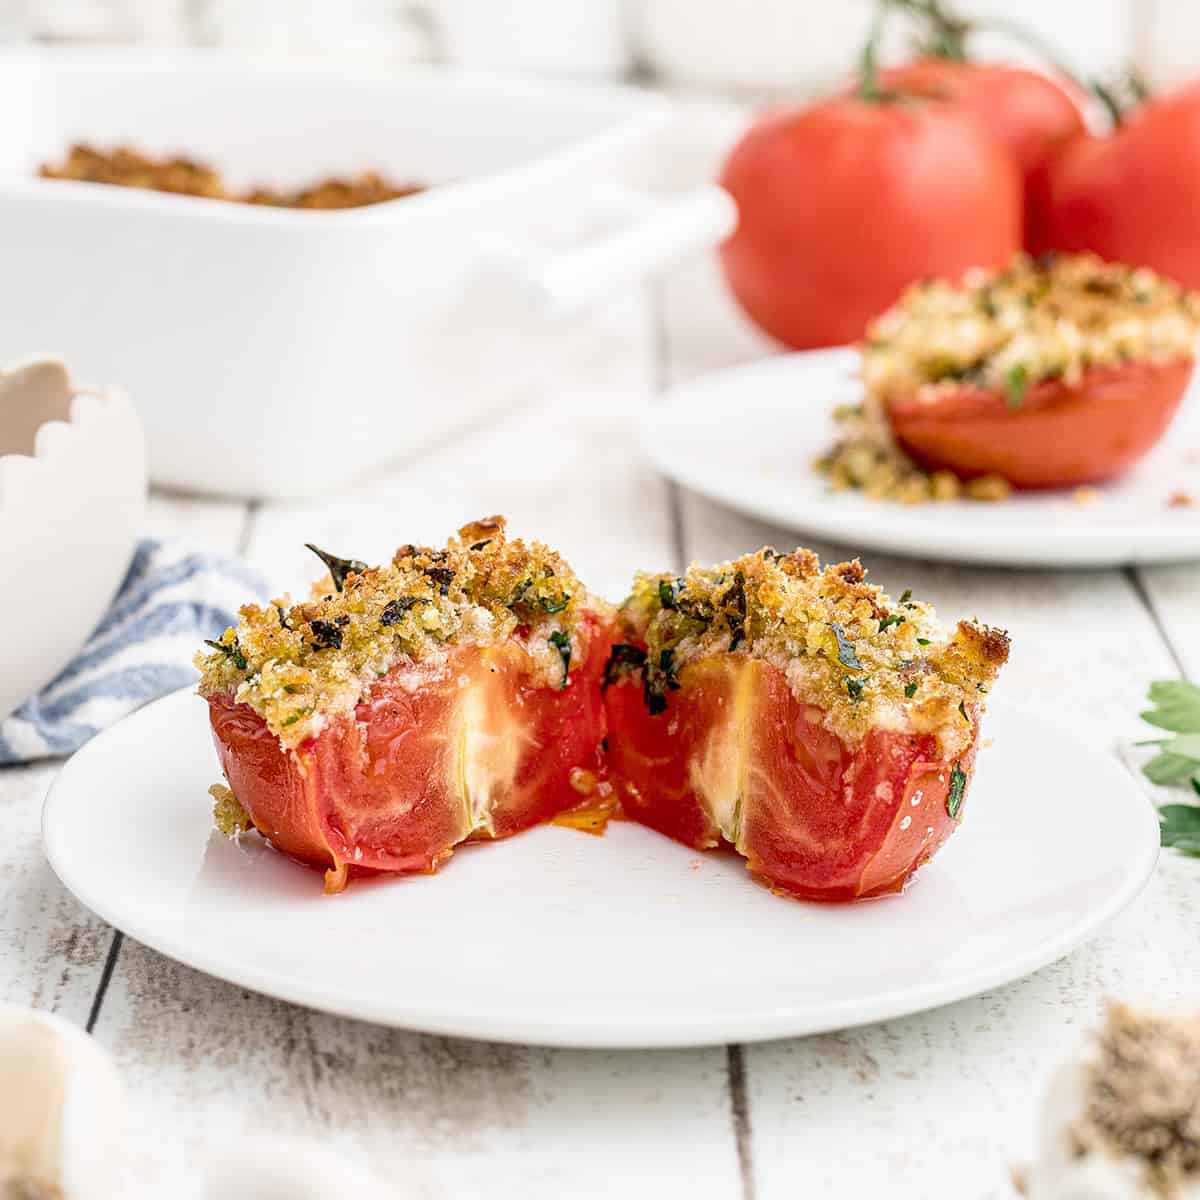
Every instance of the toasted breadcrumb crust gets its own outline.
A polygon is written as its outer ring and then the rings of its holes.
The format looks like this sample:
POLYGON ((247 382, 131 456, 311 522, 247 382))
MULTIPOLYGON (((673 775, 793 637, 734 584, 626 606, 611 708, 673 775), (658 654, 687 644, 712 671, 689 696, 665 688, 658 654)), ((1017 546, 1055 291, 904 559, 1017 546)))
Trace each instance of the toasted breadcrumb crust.
POLYGON ((182 156, 151 156, 124 145, 107 152, 85 143, 75 143, 61 162, 41 164, 38 175, 45 178, 93 182, 266 206, 329 210, 360 207, 412 195, 425 189, 417 184, 397 184, 376 171, 364 171, 350 178, 328 177, 306 188, 290 191, 259 187, 243 193, 229 190, 219 173, 207 164, 182 156))
POLYGON ((1194 357, 1200 329, 1200 297, 1144 268, 1132 268, 1087 255, 1017 256, 1011 265, 999 271, 972 270, 960 283, 939 278, 915 284, 868 329, 863 350, 863 377, 869 401, 884 402, 892 395, 910 396, 926 389, 951 389, 964 383, 1006 391, 1052 377, 1075 382, 1086 368, 1141 359, 1162 362, 1194 357))
MULTIPOLYGON (((1007 633, 963 620, 951 634, 939 627, 932 607, 905 594, 897 602, 866 580, 866 571, 857 560, 822 568, 815 553, 802 549, 783 556, 770 547, 714 567, 691 566, 684 576, 641 574, 618 614, 619 631, 629 642, 647 648, 641 677, 652 712, 656 692, 669 708, 669 695, 687 664, 722 653, 743 653, 772 663, 785 673, 796 697, 823 710, 830 728, 849 745, 860 741, 873 727, 937 735, 942 752, 949 758, 965 750, 975 735, 970 711, 977 710, 1010 651, 1007 633)), ((621 674, 622 652, 618 646, 609 680, 621 674)))
POLYGON ((213 815, 215 827, 228 838, 235 838, 240 834, 254 828, 252 820, 246 810, 237 799, 235 794, 229 787, 219 784, 215 784, 209 787, 208 791, 214 802, 213 815))
POLYGON ((910 504, 955 500, 1000 501, 1012 495, 1011 485, 997 475, 962 481, 951 471, 926 472, 894 444, 886 414, 891 398, 935 399, 964 385, 1001 391, 1017 407, 1026 389, 1041 380, 1060 378, 1075 384, 1087 369, 1141 359, 1159 363, 1194 357, 1200 330, 1200 297, 1144 268, 1132 268, 1086 255, 1019 256, 1003 271, 970 271, 961 282, 935 278, 915 284, 869 328, 861 351, 865 403, 834 412, 841 433, 836 444, 814 464, 836 490, 861 490, 868 498, 910 504))
POLYGON ((237 627, 228 629, 212 650, 198 654, 202 696, 223 696, 253 708, 287 748, 317 734, 333 715, 353 708, 369 685, 401 663, 437 663, 452 644, 498 644, 520 631, 529 660, 530 686, 562 686, 567 672, 584 657, 578 634, 584 612, 611 614, 611 608, 590 595, 564 560, 542 543, 507 539, 503 517, 488 517, 464 526, 442 549, 404 545, 390 563, 376 567, 336 559, 336 578, 328 573, 315 584, 310 601, 293 604, 286 596, 265 607, 243 606, 237 627))
POLYGON ((1185 1183, 1194 1183, 1200 1170, 1200 1013, 1168 1015, 1140 1012, 1125 1004, 1112 1004, 1106 1022, 1095 1039, 1094 1057, 1090 1066, 1086 1110, 1070 1130, 1080 1156, 1096 1151, 1132 1156, 1143 1161, 1146 1183, 1164 1197, 1174 1196, 1185 1183))

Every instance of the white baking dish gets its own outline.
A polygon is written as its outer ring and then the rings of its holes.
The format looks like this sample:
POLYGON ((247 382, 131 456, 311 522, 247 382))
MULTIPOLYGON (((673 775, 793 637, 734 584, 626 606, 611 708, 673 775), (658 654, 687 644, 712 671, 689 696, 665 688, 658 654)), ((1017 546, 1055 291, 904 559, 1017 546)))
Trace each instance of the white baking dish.
POLYGON ((271 63, 206 51, 18 50, 0 53, 0 98, 8 120, 0 152, 0 246, 9 300, 0 311, 0 358, 46 350, 64 354, 83 378, 116 380, 131 394, 144 419, 154 481, 191 490, 283 497, 321 490, 373 464, 412 452, 511 403, 565 327, 566 316, 612 288, 727 234, 736 219, 728 196, 714 188, 658 200, 620 186, 655 149, 671 122, 667 103, 632 89, 527 82, 407 66, 386 79, 308 63, 271 63), (439 185, 419 196, 344 212, 284 211, 107 186, 34 178, 37 163, 61 156, 73 139, 192 154, 209 161, 236 183, 299 184, 322 175, 371 167, 439 185), (603 233, 562 246, 565 232, 605 217, 603 233))

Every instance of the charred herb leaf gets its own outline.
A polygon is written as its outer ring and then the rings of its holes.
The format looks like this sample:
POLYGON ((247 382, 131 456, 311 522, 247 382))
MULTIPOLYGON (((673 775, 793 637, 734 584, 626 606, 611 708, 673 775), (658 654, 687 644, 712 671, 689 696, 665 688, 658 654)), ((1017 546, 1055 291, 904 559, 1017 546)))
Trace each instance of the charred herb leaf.
POLYGON ((473 544, 468 548, 472 551, 480 551, 490 544, 491 544, 492 539, 484 539, 473 544))
POLYGON ((429 599, 422 597, 401 597, 388 602, 381 614, 380 621, 382 626, 389 627, 400 623, 408 612, 416 606, 430 603, 429 599))
POLYGON ((330 648, 335 649, 342 649, 343 635, 341 626, 333 621, 315 619, 309 623, 312 639, 312 644, 318 649, 330 648))
POLYGON ((657 662, 651 659, 647 661, 644 673, 643 700, 650 715, 657 715, 665 711, 667 707, 666 694, 667 690, 678 690, 680 686, 674 664, 674 649, 664 648, 659 654, 657 662))
POLYGON ((718 602, 724 610, 731 632, 731 639, 728 649, 731 653, 745 638, 745 628, 747 609, 747 602, 744 573, 739 570, 735 575, 733 583, 718 602))
POLYGON ((229 644, 220 641, 205 639, 205 644, 226 655, 237 670, 246 670, 248 665, 247 661, 236 640, 229 644))
POLYGON ((351 573, 360 574, 367 570, 367 565, 360 561, 340 558, 325 551, 310 543, 305 543, 306 548, 319 557, 328 569, 336 591, 340 593, 343 589, 346 577, 351 573))
POLYGON ((857 703, 863 693, 865 685, 862 681, 851 678, 847 676, 843 679, 848 694, 852 702, 857 703))
POLYGON ((440 595, 448 596, 450 585, 454 582, 455 574, 452 568, 434 565, 423 568, 423 573, 430 581, 437 585, 440 595))
POLYGON ((633 644, 627 643, 617 643, 612 646, 604 674, 602 686, 603 690, 643 668, 647 658, 646 651, 633 644))
POLYGON ((567 634, 560 630, 555 630, 549 636, 549 640, 558 650, 563 663, 563 677, 561 688, 565 689, 569 682, 569 670, 571 658, 571 647, 570 640, 567 634))
POLYGON ((962 770, 960 764, 956 762, 953 766, 950 778, 950 785, 946 803, 946 809, 950 818, 957 821, 964 797, 967 781, 967 776, 962 770))
POLYGON ((861 670, 865 669, 857 657, 853 643, 847 636, 839 623, 833 622, 830 626, 834 633, 838 649, 838 660, 844 667, 854 670, 861 670))

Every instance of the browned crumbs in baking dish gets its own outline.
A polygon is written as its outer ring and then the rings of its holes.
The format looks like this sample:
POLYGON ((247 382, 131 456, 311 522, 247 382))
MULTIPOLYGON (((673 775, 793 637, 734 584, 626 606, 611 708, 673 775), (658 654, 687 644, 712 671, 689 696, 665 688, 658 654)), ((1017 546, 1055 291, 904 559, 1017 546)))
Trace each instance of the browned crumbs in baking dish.
POLYGON ((244 192, 229 190, 218 172, 205 163, 182 156, 150 156, 124 145, 107 152, 84 143, 76 143, 61 162, 41 164, 38 174, 44 178, 100 183, 265 206, 317 210, 357 208, 409 196, 425 190, 424 185, 397 182, 370 169, 349 177, 329 176, 305 188, 287 191, 259 186, 244 192))

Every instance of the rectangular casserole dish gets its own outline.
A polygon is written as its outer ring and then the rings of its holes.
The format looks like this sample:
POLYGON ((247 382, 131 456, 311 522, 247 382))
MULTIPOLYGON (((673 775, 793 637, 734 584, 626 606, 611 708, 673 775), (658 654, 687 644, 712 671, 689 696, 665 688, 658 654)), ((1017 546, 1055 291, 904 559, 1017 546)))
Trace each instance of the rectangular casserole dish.
POLYGON ((0 360, 46 351, 64 355, 82 379, 119 382, 138 405, 146 427, 152 480, 171 487, 242 496, 289 497, 324 490, 375 464, 409 454, 510 404, 571 315, 603 292, 729 233, 735 218, 730 198, 714 187, 660 200, 632 190, 627 181, 667 131, 672 116, 667 102, 625 87, 552 85, 407 65, 387 77, 307 62, 271 62, 216 51, 18 50, 0 51, 0 92, 10 124, 0 152, 0 247, 10 287, 0 326, 0 360), (37 165, 63 155, 77 139, 111 147, 124 141, 150 153, 180 152, 209 161, 236 186, 259 182, 288 186, 369 167, 436 186, 417 196, 355 210, 312 212, 266 208, 103 185, 36 178, 37 165), (550 252, 544 243, 606 220, 601 234, 550 252))

